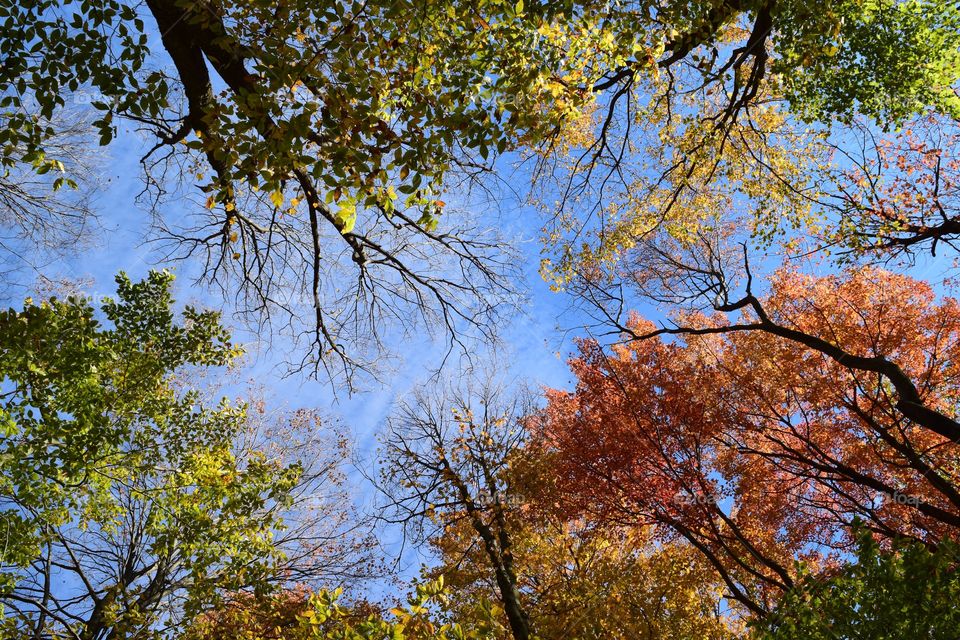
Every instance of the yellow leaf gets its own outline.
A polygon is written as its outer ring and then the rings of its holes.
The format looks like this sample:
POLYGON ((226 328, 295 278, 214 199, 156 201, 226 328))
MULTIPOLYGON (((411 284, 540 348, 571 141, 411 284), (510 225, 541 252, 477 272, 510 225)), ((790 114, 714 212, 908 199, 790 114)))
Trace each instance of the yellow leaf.
POLYGON ((341 233, 349 233, 353 230, 356 220, 357 215, 356 208, 356 204, 352 198, 345 198, 339 205, 339 209, 335 217, 336 224, 338 229, 341 233))
POLYGON ((284 202, 284 197, 283 192, 278 190, 274 191, 270 194, 270 201, 278 208, 282 206, 284 202))

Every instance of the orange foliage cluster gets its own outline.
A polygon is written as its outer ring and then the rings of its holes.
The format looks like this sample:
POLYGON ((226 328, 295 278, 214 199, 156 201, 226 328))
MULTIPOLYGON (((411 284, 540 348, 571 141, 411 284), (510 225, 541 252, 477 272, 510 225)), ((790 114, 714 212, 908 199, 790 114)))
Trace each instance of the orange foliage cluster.
MULTIPOLYGON (((857 518, 882 537, 906 536, 932 542, 960 532, 960 470, 957 444, 906 419, 897 408, 898 398, 887 381, 875 373, 854 370, 804 346, 761 331, 736 331, 667 342, 659 339, 632 341, 607 353, 594 342, 584 341, 571 365, 578 382, 575 392, 549 391, 537 445, 555 462, 567 509, 616 522, 655 524, 665 538, 681 537, 697 547, 721 573, 735 597, 750 608, 762 611, 782 590, 793 584, 793 558, 826 563, 849 543, 849 525, 857 518)), ((927 284, 875 268, 840 275, 812 277, 785 270, 776 275, 763 306, 777 323, 843 346, 848 353, 892 360, 915 382, 925 405, 955 419, 960 378, 960 308, 954 299, 939 300, 927 284)), ((722 317, 700 317, 698 325, 723 324, 722 317)), ((648 333, 653 326, 636 318, 636 334, 648 333)))

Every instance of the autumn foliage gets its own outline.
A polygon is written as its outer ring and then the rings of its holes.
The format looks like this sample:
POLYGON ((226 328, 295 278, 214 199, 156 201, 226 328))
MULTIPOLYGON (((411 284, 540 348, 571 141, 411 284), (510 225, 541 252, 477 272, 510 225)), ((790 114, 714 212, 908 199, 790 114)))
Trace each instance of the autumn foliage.
POLYGON ((310 589, 300 586, 270 596, 258 595, 251 593, 236 593, 218 608, 200 615, 193 623, 185 634, 185 640, 212 640, 216 638, 234 638, 238 640, 276 640, 294 633, 301 627, 300 618, 310 607, 310 589))
MULTIPOLYGON (((548 458, 540 458, 525 451, 512 460, 513 484, 532 499, 512 504, 504 516, 513 540, 512 553, 521 600, 539 640, 655 640, 659 638, 696 638, 706 640, 730 640, 737 633, 737 625, 725 616, 719 605, 725 590, 707 562, 687 543, 656 544, 648 527, 612 526, 583 517, 568 519, 558 505, 557 487, 548 458)), ((430 570, 428 577, 443 575, 452 592, 447 608, 456 620, 482 619, 486 614, 501 622, 496 637, 509 640, 508 624, 489 577, 489 565, 472 529, 462 521, 450 524, 430 542, 441 562, 430 570)))
POLYGON ((941 0, 308 0, 0 0, 0 266, 2 299, 0 329, 0 638, 94 640, 897 640, 960 639, 960 301, 952 297, 960 241, 960 3, 941 0), (572 389, 536 391, 548 366, 531 348, 542 336, 582 325, 572 389), (139 283, 122 273, 158 261, 182 262, 198 306, 175 303, 172 273, 154 270, 139 283), (116 299, 96 293, 107 270, 119 271, 116 299), (552 295, 525 282, 537 260, 552 295), (264 385, 233 398, 239 374, 264 385), (246 322, 233 343, 224 317, 246 322), (110 146, 108 171, 95 148, 110 146))
MULTIPOLYGON (((538 445, 551 457, 567 496, 567 508, 618 523, 656 524, 664 539, 683 538, 699 549, 721 574, 735 598, 757 614, 767 610, 779 592, 794 585, 793 559, 808 559, 814 566, 828 564, 850 543, 849 526, 857 518, 880 537, 902 536, 933 543, 960 531, 960 473, 955 465, 958 444, 907 420, 897 408, 898 397, 883 376, 851 368, 805 346, 762 331, 734 331, 666 341, 659 338, 629 342, 608 352, 585 340, 571 366, 578 380, 575 392, 549 391, 538 445)), ((877 269, 864 270, 816 278, 785 270, 775 276, 762 306, 778 323, 840 345, 853 354, 892 360, 915 382, 926 405, 954 417, 957 401, 960 310, 953 298, 939 300, 927 284, 877 269)), ((702 326, 723 326, 724 317, 700 317, 702 326)), ((631 324, 639 334, 653 328, 639 317, 631 324)))
POLYGON ((844 256, 888 257, 892 256, 915 260, 917 254, 927 252, 935 256, 944 250, 957 250, 955 239, 960 229, 960 157, 958 153, 959 133, 955 121, 929 117, 916 120, 900 135, 880 138, 864 135, 873 144, 847 145, 837 148, 838 166, 829 171, 834 186, 825 200, 828 210, 839 215, 827 241, 845 247, 844 256))

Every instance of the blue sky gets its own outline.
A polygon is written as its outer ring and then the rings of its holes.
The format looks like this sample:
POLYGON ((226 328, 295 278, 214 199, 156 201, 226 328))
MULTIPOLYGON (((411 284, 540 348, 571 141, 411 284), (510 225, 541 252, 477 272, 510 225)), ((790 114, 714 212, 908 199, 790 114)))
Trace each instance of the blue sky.
MULTIPOLYGON (((199 266, 196 262, 164 262, 156 247, 144 241, 151 233, 151 214, 135 201, 143 185, 139 161, 144 148, 138 133, 122 129, 112 145, 104 151, 100 188, 95 207, 101 227, 92 231, 87 245, 80 246, 79 250, 42 266, 44 277, 82 282, 80 290, 96 299, 114 294, 114 274, 125 270, 134 280, 144 277, 149 269, 168 267, 176 274, 175 295, 179 304, 191 303, 224 311, 225 323, 233 329, 235 341, 245 345, 248 353, 235 377, 263 388, 270 410, 315 408, 339 422, 352 435, 359 458, 366 461, 367 470, 376 453, 376 438, 395 401, 429 379, 443 362, 446 350, 442 335, 417 341, 387 335, 387 345, 394 358, 393 366, 378 379, 362 378, 359 392, 348 395, 336 381, 289 372, 285 364, 298 354, 289 339, 276 335, 269 346, 238 319, 220 293, 193 282, 199 266)), ((498 192, 507 194, 501 202, 472 209, 454 193, 446 196, 450 207, 462 206, 471 215, 480 215, 501 226, 504 235, 512 240, 523 258, 522 280, 516 284, 529 297, 516 314, 500 330, 501 346, 493 351, 497 360, 507 366, 505 375, 534 386, 569 387, 573 379, 565 363, 574 347, 572 338, 583 334, 582 322, 564 294, 553 292, 537 273, 540 261, 539 232, 542 220, 538 212, 520 201, 530 187, 524 176, 509 167, 510 158, 504 158, 502 175, 511 176, 498 192)), ((37 273, 25 270, 8 282, 6 303, 17 307, 35 285, 37 273)), ((170 220, 196 211, 196 193, 190 193, 187 185, 187 197, 166 202, 162 208, 170 220)), ((408 546, 401 568, 407 576, 415 573, 422 558, 408 546)), ((372 490, 356 472, 359 503, 369 503, 372 490)), ((456 353, 446 361, 445 374, 456 376, 461 360, 456 353)), ((398 549, 398 532, 383 532, 388 551, 398 549)), ((227 388, 227 392, 243 395, 245 382, 227 388)), ((472 346, 483 358, 490 346, 478 343, 472 346)))
MULTIPOLYGON (((368 435, 381 420, 386 408, 396 396, 407 392, 420 378, 438 367, 445 352, 442 336, 412 344, 388 338, 388 349, 397 357, 397 370, 385 373, 379 382, 370 378, 361 379, 361 391, 351 396, 336 389, 340 386, 323 377, 315 380, 305 374, 288 374, 284 362, 292 355, 293 344, 279 335, 269 348, 258 346, 262 338, 248 330, 219 292, 194 282, 199 265, 194 262, 164 262, 156 248, 144 241, 151 231, 150 213, 135 200, 142 187, 139 160, 141 149, 135 133, 129 132, 108 148, 104 164, 103 187, 96 204, 102 230, 95 231, 90 246, 65 259, 55 261, 44 269, 44 275, 91 281, 82 289, 95 297, 112 294, 114 274, 122 270, 138 280, 151 268, 170 268, 176 275, 175 292, 178 302, 196 304, 224 311, 226 324, 234 330, 234 339, 248 347, 245 370, 260 383, 268 383, 280 402, 292 407, 311 406, 329 407, 357 429, 358 435, 368 435)), ((511 363, 511 374, 538 384, 564 387, 569 380, 565 360, 570 351, 578 320, 567 296, 551 291, 538 275, 540 248, 538 237, 541 220, 539 213, 513 199, 500 202, 498 211, 487 210, 476 213, 504 225, 504 235, 513 239, 523 256, 523 281, 518 284, 530 297, 500 336, 508 349, 505 360, 511 363)), ((196 203, 186 199, 169 201, 162 206, 169 219, 195 212, 196 203)), ((23 273, 20 284, 30 287, 31 274, 23 273)), ((529 186, 522 183, 513 186, 525 191, 529 186)), ((451 205, 456 206, 456 194, 450 194, 451 205)))

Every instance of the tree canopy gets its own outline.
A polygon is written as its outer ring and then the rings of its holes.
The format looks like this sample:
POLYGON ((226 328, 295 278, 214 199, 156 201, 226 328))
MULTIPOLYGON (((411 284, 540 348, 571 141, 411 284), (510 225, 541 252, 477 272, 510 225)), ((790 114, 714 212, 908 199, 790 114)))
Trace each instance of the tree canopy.
POLYGON ((141 207, 149 216, 138 236, 207 285, 204 303, 252 323, 251 340, 282 336, 301 384, 325 372, 334 385, 288 391, 246 365, 218 313, 173 302, 171 273, 153 270, 141 281, 118 275, 116 298, 39 295, 0 313, 0 635, 37 640, 309 640, 507 640, 879 638, 955 637, 960 508, 957 267, 960 92, 960 5, 936 0, 438 0, 200 0, 0 0, 0 264, 35 270, 41 290, 80 273, 41 264, 41 256, 79 254, 84 239, 100 239, 90 222, 127 220, 106 208, 141 207), (319 407, 327 391, 356 391, 356 375, 383 372, 392 352, 414 369, 442 334, 443 370, 342 407, 319 407), (575 338, 569 387, 542 388, 530 337, 554 316, 575 338), (140 158, 116 169, 125 192, 100 208, 95 197, 105 179, 100 147, 140 158), (237 371, 254 371, 260 385, 227 400, 237 371), (551 294, 524 282, 537 261, 551 294), (379 431, 379 451, 346 435, 379 431), (522 344, 516 356, 500 354, 505 336, 522 344))
MULTIPOLYGON (((758 190, 756 172, 737 165, 772 153, 782 136, 779 102, 803 120, 849 120, 859 113, 893 125, 929 108, 956 116, 958 17, 956 6, 937 2, 831 0, 814 11, 806 2, 518 2, 497 0, 428 2, 210 2, 98 0, 80 3, 39 0, 0 5, 4 165, 58 170, 56 114, 73 94, 88 97, 98 114, 94 125, 104 145, 123 127, 139 126, 155 143, 143 159, 146 203, 159 204, 179 181, 196 183, 202 204, 161 225, 160 233, 185 255, 199 255, 211 280, 229 276, 250 311, 287 315, 309 351, 299 366, 314 370, 337 363, 352 372, 380 342, 380 318, 420 316, 454 331, 494 319, 507 288, 497 240, 468 220, 462 225, 441 218, 449 188, 485 174, 497 153, 529 149, 573 165, 564 199, 614 179, 636 192, 651 190, 631 233, 674 210, 681 228, 693 224, 679 209, 703 208, 698 195, 729 157, 728 179, 758 190), (633 155, 633 129, 659 137, 662 181, 637 185, 623 162, 633 155)), ((792 184, 790 154, 761 161, 792 184)))

